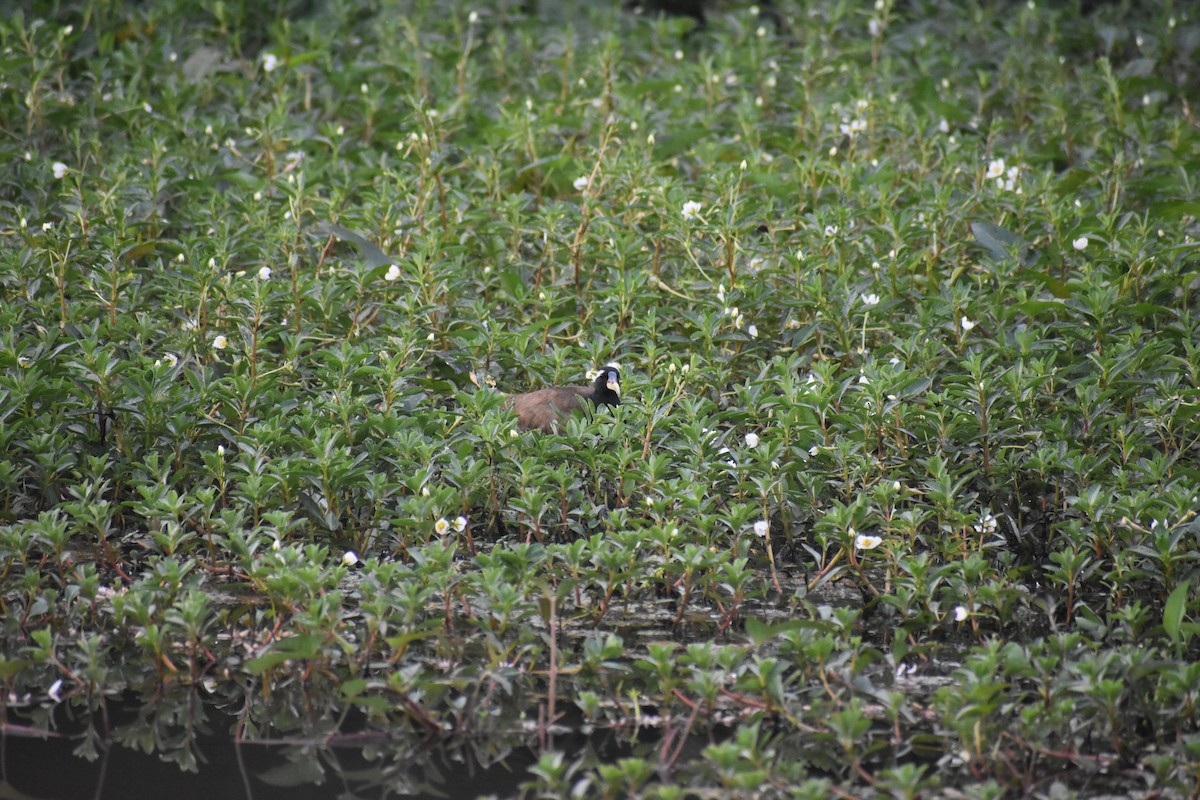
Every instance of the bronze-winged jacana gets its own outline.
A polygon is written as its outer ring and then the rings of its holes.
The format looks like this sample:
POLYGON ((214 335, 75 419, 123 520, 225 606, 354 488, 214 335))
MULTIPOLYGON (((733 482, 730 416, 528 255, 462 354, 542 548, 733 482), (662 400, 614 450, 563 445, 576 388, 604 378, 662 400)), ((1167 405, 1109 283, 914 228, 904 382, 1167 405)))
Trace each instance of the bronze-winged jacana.
POLYGON ((614 365, 608 365, 601 369, 591 384, 583 387, 550 387, 523 394, 513 395, 506 399, 506 405, 516 412, 519 427, 524 430, 536 429, 545 432, 556 432, 563 418, 574 411, 603 405, 616 406, 620 401, 619 369, 614 365))

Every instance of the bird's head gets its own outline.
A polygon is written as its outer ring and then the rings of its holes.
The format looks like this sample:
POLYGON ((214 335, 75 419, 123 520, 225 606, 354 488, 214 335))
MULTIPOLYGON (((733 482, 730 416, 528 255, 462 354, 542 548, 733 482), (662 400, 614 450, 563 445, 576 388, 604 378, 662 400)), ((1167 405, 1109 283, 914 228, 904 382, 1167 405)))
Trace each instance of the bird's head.
POLYGON ((593 383, 595 395, 603 402, 608 402, 615 405, 620 399, 619 366, 614 364, 609 364, 599 370, 593 383))

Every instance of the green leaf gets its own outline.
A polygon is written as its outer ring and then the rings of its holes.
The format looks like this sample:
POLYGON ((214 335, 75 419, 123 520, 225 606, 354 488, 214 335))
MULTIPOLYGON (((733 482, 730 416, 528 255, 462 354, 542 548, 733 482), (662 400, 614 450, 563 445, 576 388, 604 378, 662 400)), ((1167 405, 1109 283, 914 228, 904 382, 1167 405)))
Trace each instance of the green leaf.
POLYGON ((1044 301, 1030 300, 1016 305, 1015 308, 1023 314, 1031 318, 1035 318, 1049 312, 1065 315, 1069 314, 1070 308, 1064 303, 1056 301, 1044 301))
POLYGON ((158 250, 160 243, 156 241, 148 241, 130 246, 121 252, 118 258, 129 262, 136 261, 146 256, 154 253, 158 250))
POLYGON ((0 658, 0 680, 8 681, 19 673, 31 663, 28 660, 0 658))
POLYGON ((524 296, 527 291, 527 285, 524 277, 517 270, 505 270, 500 277, 501 287, 504 293, 510 297, 516 298, 524 296))
POLYGON ((799 620, 787 621, 773 624, 764 622, 758 619, 747 617, 745 626, 747 635, 755 647, 760 647, 771 639, 803 627, 803 622, 799 620))
POLYGON ((224 58, 224 54, 222 50, 202 46, 198 48, 187 58, 182 67, 183 74, 190 83, 199 83, 205 80, 209 74, 218 68, 224 58))
POLYGON ((390 266, 397 263, 385 254, 378 246, 362 235, 331 221, 322 221, 315 224, 312 228, 312 233, 322 236, 333 236, 342 241, 348 242, 355 246, 367 262, 373 267, 390 266))
POLYGON ((246 669, 255 674, 259 674, 288 660, 311 660, 319 654, 325 638, 314 634, 306 634, 283 639, 276 643, 272 650, 246 662, 246 669))
POLYGON ((1167 634, 1175 646, 1179 647, 1182 643, 1181 634, 1181 627, 1183 620, 1190 587, 1189 583, 1181 583, 1172 591, 1167 600, 1164 609, 1163 626, 1167 634))
POLYGON ((253 674, 260 674, 287 661, 290 657, 288 654, 276 651, 272 651, 252 659, 245 664, 246 668, 253 674))
POLYGON ((1155 202, 1150 205, 1149 214, 1150 219, 1163 223, 1175 223, 1184 217, 1200 217, 1200 201, 1179 199, 1155 202))
POLYGON ((926 391, 932 384, 932 380, 928 377, 919 377, 903 387, 897 392, 897 396, 903 398, 910 398, 926 391))
POLYGON ((1023 265, 1028 265, 1029 243, 1020 236, 997 225, 984 221, 970 222, 971 231, 976 240, 988 253, 994 262, 1003 262, 1014 258, 1023 265))

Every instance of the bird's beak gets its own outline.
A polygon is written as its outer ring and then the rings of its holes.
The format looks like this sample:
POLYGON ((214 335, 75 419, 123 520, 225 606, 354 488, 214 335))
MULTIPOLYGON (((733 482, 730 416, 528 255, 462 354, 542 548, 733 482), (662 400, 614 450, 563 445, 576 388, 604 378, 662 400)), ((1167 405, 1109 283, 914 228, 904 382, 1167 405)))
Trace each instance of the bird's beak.
POLYGON ((610 378, 607 383, 607 388, 611 391, 620 396, 620 386, 617 380, 610 378))

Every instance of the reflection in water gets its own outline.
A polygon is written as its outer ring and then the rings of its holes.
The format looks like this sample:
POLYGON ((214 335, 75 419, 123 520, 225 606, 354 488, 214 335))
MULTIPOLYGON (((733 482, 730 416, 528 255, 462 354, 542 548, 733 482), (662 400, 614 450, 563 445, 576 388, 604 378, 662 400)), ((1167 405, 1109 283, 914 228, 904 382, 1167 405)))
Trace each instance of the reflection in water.
POLYGON ((135 697, 98 700, 92 710, 65 702, 58 705, 52 715, 41 709, 8 709, 4 728, 0 728, 0 798, 57 798, 245 798, 249 800, 361 797, 472 797, 483 794, 514 794, 535 757, 524 745, 523 733, 504 745, 491 736, 486 746, 424 741, 401 725, 402 732, 369 728, 362 714, 319 715, 288 731, 258 723, 266 734, 238 739, 238 730, 247 731, 249 718, 261 719, 286 698, 279 692, 270 700, 244 698, 235 707, 182 688, 144 703, 135 697))

